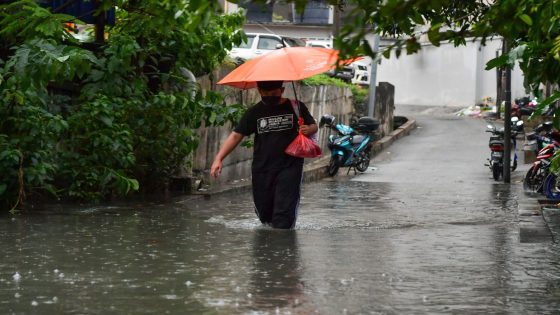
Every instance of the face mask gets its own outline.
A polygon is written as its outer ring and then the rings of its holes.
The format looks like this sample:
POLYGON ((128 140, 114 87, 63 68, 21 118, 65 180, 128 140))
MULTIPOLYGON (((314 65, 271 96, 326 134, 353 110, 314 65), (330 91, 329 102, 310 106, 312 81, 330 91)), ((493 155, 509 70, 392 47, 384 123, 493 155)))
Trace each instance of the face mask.
POLYGON ((281 98, 281 96, 263 96, 261 97, 263 102, 268 105, 275 105, 279 103, 281 98))

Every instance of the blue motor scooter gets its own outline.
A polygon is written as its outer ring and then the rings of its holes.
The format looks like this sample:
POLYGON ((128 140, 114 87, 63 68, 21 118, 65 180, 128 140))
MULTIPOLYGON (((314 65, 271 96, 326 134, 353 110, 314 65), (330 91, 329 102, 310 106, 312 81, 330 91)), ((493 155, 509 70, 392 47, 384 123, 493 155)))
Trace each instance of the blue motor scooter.
POLYGON ((370 162, 370 153, 373 141, 375 140, 375 132, 379 126, 379 121, 370 117, 363 117, 358 119, 358 121, 351 123, 350 126, 342 124, 335 124, 335 117, 331 115, 323 115, 320 120, 319 127, 326 127, 335 131, 337 133, 329 135, 327 146, 331 152, 331 157, 327 171, 328 175, 332 177, 336 175, 340 167, 349 167, 348 172, 352 169, 362 172, 366 171, 370 162))

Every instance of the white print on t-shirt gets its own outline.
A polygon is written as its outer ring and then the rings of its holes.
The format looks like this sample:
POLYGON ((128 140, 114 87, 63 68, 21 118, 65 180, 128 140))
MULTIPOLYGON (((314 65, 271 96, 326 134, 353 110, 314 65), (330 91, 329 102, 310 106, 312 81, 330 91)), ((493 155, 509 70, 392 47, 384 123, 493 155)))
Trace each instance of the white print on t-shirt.
POLYGON ((293 114, 288 114, 284 115, 267 117, 264 117, 257 120, 257 130, 258 134, 261 134, 269 132, 273 132, 291 129, 293 128, 293 114))

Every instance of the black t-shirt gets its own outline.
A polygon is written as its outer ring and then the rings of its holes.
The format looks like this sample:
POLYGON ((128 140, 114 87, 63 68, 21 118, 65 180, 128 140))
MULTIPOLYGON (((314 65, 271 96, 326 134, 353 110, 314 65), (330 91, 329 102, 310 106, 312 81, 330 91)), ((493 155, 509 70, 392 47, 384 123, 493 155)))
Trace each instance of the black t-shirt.
MULTIPOLYGON (((261 101, 246 111, 234 131, 247 136, 255 133, 252 170, 256 172, 281 169, 290 166, 294 163, 303 163, 303 158, 297 158, 286 154, 284 151, 289 144, 294 140, 298 133, 298 119, 290 100, 286 99, 283 103, 272 105, 267 105, 261 101)), ((301 101, 299 105, 301 116, 304 120, 304 125, 317 124, 305 105, 301 101)))

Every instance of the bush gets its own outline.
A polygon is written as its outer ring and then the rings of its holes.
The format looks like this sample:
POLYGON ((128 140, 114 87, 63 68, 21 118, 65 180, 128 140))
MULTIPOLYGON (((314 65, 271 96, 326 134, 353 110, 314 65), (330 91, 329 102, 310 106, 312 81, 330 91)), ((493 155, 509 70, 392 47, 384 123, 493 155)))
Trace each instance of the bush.
POLYGON ((347 83, 337 78, 334 78, 324 74, 319 74, 303 80, 302 79, 302 83, 309 86, 322 85, 330 85, 340 87, 345 87, 350 89, 352 93, 353 97, 353 104, 357 114, 359 115, 363 115, 367 114, 367 99, 369 90, 353 84, 347 83))
POLYGON ((108 29, 109 39, 104 45, 96 46, 91 51, 72 37, 62 22, 75 19, 70 16, 52 13, 30 0, 21 0, 0 6, 0 138, 0 207, 14 210, 22 207, 26 196, 36 196, 48 191, 58 197, 85 200, 99 200, 113 196, 123 196, 133 191, 155 192, 165 189, 169 176, 187 164, 188 158, 198 144, 195 131, 204 122, 207 126, 220 125, 238 118, 242 110, 240 106, 227 106, 219 95, 212 93, 202 94, 194 82, 190 82, 181 74, 185 68, 198 75, 207 73, 224 59, 227 51, 240 42, 243 35, 239 30, 243 21, 242 15, 215 15, 219 5, 216 1, 164 2, 155 0, 124 2, 117 9, 117 26, 108 29))

